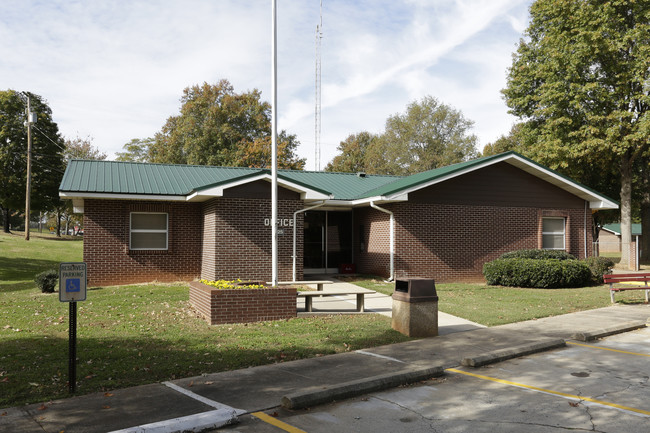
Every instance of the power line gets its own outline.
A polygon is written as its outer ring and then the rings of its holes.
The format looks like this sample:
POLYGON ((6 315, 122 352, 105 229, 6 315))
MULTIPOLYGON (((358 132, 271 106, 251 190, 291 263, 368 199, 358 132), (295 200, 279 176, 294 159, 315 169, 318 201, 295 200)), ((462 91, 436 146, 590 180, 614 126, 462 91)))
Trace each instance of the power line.
POLYGON ((47 134, 42 131, 37 127, 33 124, 32 123, 32 127, 42 134, 43 136, 49 140, 54 144, 60 149, 63 151, 67 150, 66 149, 58 143, 51 139, 47 134))
POLYGON ((37 164, 50 170, 53 171, 63 174, 64 174, 64 171, 61 170, 48 165, 41 161, 37 159, 32 159, 32 162, 37 164))

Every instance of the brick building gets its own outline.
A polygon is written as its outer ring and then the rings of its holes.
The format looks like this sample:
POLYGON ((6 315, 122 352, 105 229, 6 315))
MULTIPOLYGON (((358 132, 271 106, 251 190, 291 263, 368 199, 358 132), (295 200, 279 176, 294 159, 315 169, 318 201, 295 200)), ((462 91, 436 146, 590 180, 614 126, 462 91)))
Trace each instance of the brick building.
MULTIPOLYGON (((310 273, 337 273, 341 269, 386 277, 430 277, 440 281, 482 281, 482 265, 508 251, 525 248, 560 248, 582 258, 592 254, 591 212, 618 207, 614 201, 516 153, 507 152, 405 177, 282 170, 278 171, 278 275, 280 280, 300 280, 310 273)), ((197 278, 271 280, 271 172, 264 169, 71 160, 60 187, 60 197, 72 200, 76 212, 84 213, 84 256, 91 286, 156 281, 192 280, 197 278)))

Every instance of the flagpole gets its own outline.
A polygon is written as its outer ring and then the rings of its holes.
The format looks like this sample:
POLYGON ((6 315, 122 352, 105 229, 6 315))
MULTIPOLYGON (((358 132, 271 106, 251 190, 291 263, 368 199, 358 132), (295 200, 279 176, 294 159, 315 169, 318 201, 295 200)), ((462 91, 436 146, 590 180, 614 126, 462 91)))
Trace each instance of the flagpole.
POLYGON ((272 0, 272 99, 271 112, 272 134, 272 153, 271 157, 272 161, 272 177, 271 200, 272 210, 271 214, 272 244, 272 286, 277 288, 278 282, 278 261, 277 228, 278 211, 277 186, 277 23, 276 0, 272 0))

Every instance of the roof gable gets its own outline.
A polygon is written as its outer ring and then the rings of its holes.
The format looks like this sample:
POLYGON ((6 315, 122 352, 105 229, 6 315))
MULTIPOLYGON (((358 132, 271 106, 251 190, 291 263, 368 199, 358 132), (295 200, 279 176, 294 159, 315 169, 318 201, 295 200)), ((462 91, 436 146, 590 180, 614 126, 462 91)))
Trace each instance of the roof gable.
POLYGON ((404 177, 365 193, 364 198, 381 197, 389 198, 403 195, 468 173, 478 169, 502 162, 505 162, 558 187, 589 202, 592 209, 618 209, 618 203, 611 199, 598 193, 593 190, 523 156, 513 151, 495 155, 489 156, 455 164, 404 177))

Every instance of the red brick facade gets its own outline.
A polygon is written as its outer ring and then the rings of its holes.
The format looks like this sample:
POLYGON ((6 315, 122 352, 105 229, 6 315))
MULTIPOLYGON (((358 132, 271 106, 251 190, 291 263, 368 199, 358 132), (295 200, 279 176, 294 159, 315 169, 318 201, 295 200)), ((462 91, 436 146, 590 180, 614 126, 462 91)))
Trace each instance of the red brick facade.
POLYGON ((193 281, 190 285, 190 302, 210 325, 229 323, 240 323, 286 319, 296 317, 297 313, 296 306, 296 288, 247 289, 221 290, 193 281))
MULTIPOLYGON (((86 200, 84 218, 85 237, 84 242, 84 259, 88 267, 88 284, 96 286, 159 281, 189 281, 199 278, 211 280, 236 279, 270 281, 272 276, 271 261, 271 228, 268 221, 271 214, 270 188, 266 188, 268 194, 263 199, 256 197, 224 197, 200 203, 146 202, 119 200, 86 200), (169 215, 169 250, 129 250, 130 212, 163 212, 169 215)), ((298 195, 284 191, 278 204, 278 217, 282 220, 278 236, 278 277, 280 281, 292 279, 293 229, 293 213, 304 206, 298 195)), ((302 279, 303 214, 298 214, 296 230, 297 280, 302 279)), ((243 189, 242 195, 252 195, 250 189, 243 189)))
MULTIPOLYGON (((484 263, 495 259, 505 252, 521 249, 536 249, 542 247, 542 216, 564 216, 566 220, 566 238, 567 251, 579 258, 585 258, 585 233, 586 239, 587 255, 591 255, 591 214, 585 215, 584 210, 573 209, 551 210, 517 207, 498 207, 397 203, 381 206, 395 213, 395 274, 396 278, 413 277, 429 277, 441 282, 483 281, 482 268, 484 263)), ((374 209, 364 208, 355 212, 355 220, 366 229, 363 237, 367 245, 357 256, 357 269, 359 273, 375 274, 388 277, 390 268, 389 245, 389 215, 374 209)), ((358 237, 355 241, 357 251, 361 250, 358 237)))
POLYGON ((201 222, 201 204, 161 202, 141 202, 122 200, 98 200, 86 199, 84 206, 84 245, 83 260, 87 263, 88 282, 90 286, 125 284, 158 281, 194 280, 200 273, 202 227, 201 222), (169 224, 168 251, 151 251, 129 250, 130 212, 163 212, 169 214, 169 224))
MULTIPOLYGON (((484 263, 495 259, 504 252, 522 249, 542 249, 542 217, 561 217, 565 219, 565 243, 567 251, 579 258, 592 255, 592 222, 591 211, 585 208, 585 202, 568 193, 509 166, 503 165, 482 170, 409 194, 409 201, 379 205, 395 214, 395 277, 429 277, 441 282, 483 282, 482 269, 484 263)), ((370 208, 355 209, 355 250, 358 272, 388 277, 390 271, 389 214, 370 208)))
MULTIPOLYGON (((271 226, 266 224, 271 212, 270 200, 261 200, 257 198, 224 198, 207 201, 203 209, 203 254, 201 264, 201 278, 209 280, 227 279, 228 280, 237 279, 270 281, 272 272, 271 265, 271 226)), ((301 200, 278 200, 278 217, 284 224, 279 228, 278 243, 278 278, 282 281, 292 281, 293 227, 283 226, 293 218, 294 212, 304 207, 301 200)), ((303 241, 302 214, 297 215, 297 261, 299 265, 297 279, 302 279, 302 245, 303 241)))

